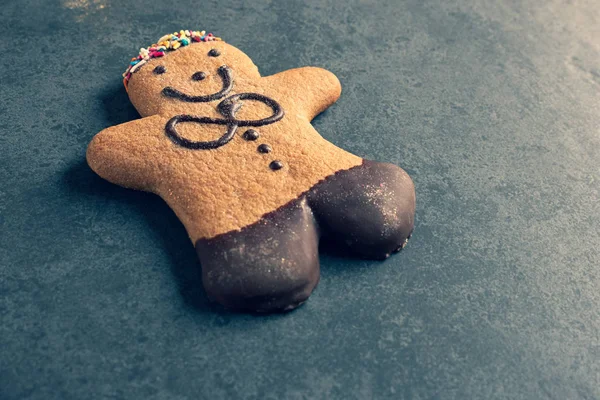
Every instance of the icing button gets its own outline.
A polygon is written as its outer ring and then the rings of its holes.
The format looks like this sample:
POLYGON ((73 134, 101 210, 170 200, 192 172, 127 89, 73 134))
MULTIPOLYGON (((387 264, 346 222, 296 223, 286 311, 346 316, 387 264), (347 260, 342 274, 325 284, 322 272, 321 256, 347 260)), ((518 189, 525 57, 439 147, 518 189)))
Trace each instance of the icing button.
POLYGON ((260 153, 266 154, 271 152, 272 150, 271 146, 270 146, 267 144, 262 144, 258 146, 257 151, 260 153))
POLYGON ((259 134, 256 130, 252 129, 247 129, 242 136, 243 138, 244 139, 248 141, 254 141, 258 139, 259 138, 259 134))
POLYGON ((283 168, 283 164, 282 162, 278 160, 274 160, 269 164, 269 168, 274 171, 275 171, 279 170, 283 168))

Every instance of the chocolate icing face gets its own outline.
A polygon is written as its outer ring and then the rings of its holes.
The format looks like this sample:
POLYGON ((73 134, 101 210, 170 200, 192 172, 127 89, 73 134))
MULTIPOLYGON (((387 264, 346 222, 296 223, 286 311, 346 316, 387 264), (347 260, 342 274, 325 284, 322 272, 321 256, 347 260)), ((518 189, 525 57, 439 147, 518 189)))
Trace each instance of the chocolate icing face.
POLYGON ((162 74, 166 72, 166 68, 162 65, 159 65, 154 68, 153 73, 158 75, 162 74))
POLYGON ((206 78, 206 74, 204 72, 200 71, 195 73, 192 76, 192 80, 197 81, 201 81, 205 79, 206 78))
POLYGON ((218 73, 222 81, 222 88, 217 92, 212 94, 196 96, 190 95, 168 86, 163 89, 162 94, 167 97, 181 101, 194 103, 203 102, 208 102, 220 99, 224 97, 232 90, 233 86, 232 72, 230 68, 224 65, 218 69, 218 73))

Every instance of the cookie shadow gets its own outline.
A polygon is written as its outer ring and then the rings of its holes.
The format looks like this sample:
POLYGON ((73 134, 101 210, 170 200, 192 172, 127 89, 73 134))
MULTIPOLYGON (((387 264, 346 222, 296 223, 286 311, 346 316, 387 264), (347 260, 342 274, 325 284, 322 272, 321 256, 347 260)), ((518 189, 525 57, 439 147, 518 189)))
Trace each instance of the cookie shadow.
POLYGON ((319 243, 319 255, 321 266, 321 279, 330 279, 335 282, 342 282, 338 279, 360 279, 361 276, 371 273, 371 270, 375 268, 384 268, 389 261, 395 259, 396 254, 392 254, 388 259, 374 259, 355 253, 346 247, 327 237, 322 237, 319 243))
MULTIPOLYGON (((133 212, 143 215, 149 229, 157 237, 160 244, 169 256, 171 273, 176 280, 181 295, 186 305, 200 311, 207 311, 213 313, 226 312, 218 308, 221 307, 209 300, 202 286, 201 268, 193 246, 184 227, 175 214, 160 197, 153 194, 123 188, 105 181, 92 171, 83 157, 80 161, 68 168, 62 178, 67 191, 75 192, 79 197, 87 198, 91 202, 101 203, 105 200, 109 199, 118 201, 133 212)), ((123 85, 113 85, 98 95, 102 103, 106 126, 112 126, 140 118, 139 113, 131 104, 123 85)))
POLYGON ((148 229, 158 238, 158 242, 170 258, 170 266, 171 272, 178 285, 179 291, 186 305, 200 311, 223 312, 217 304, 211 302, 206 295, 202 285, 201 268, 193 246, 184 227, 175 214, 161 198, 153 194, 123 188, 105 181, 94 173, 83 159, 67 170, 62 178, 69 191, 76 192, 78 196, 86 198, 92 202, 103 203, 103 199, 116 200, 132 212, 141 214, 148 225, 148 229))
POLYGON ((106 126, 112 126, 121 124, 135 119, 139 119, 140 115, 130 102, 127 93, 122 85, 114 85, 109 87, 108 87, 106 91, 100 94, 100 96, 103 106, 104 117, 106 121, 106 126))

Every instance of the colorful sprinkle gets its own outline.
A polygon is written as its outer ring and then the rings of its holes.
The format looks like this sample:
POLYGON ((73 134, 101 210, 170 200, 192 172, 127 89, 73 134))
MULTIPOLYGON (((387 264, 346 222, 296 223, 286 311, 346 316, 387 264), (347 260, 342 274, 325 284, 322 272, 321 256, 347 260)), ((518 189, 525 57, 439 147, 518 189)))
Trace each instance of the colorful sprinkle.
POLYGON ((163 57, 168 51, 174 51, 183 46, 186 46, 193 42, 198 42, 221 41, 222 39, 204 31, 179 30, 181 31, 165 35, 160 38, 158 42, 146 48, 141 48, 137 57, 132 58, 129 66, 123 75, 123 82, 126 89, 129 80, 135 71, 153 58, 163 57))

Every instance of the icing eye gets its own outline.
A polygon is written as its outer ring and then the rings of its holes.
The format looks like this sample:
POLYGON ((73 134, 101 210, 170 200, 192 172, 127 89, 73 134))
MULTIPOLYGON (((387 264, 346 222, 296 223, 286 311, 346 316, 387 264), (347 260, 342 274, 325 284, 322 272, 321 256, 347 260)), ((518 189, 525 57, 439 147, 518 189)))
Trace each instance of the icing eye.
POLYGON ((211 49, 208 53, 209 56, 212 57, 217 57, 221 55, 220 51, 216 49, 211 49))
POLYGON ((195 73, 192 76, 192 80, 196 81, 200 81, 205 79, 206 78, 206 74, 203 72, 200 71, 195 73))
POLYGON ((164 66, 160 65, 156 67, 155 67, 153 71, 153 73, 158 75, 162 74, 166 72, 166 68, 164 66))

